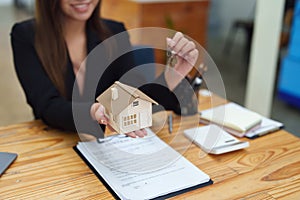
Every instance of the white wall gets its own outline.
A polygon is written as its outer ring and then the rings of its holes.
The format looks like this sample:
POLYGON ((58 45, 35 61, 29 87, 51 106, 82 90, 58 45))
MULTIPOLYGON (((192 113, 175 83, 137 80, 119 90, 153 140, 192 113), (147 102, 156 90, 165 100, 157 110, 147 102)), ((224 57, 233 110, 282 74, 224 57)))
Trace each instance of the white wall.
POLYGON ((259 0, 257 6, 256 12, 257 11, 255 23, 254 36, 253 36, 251 53, 250 64, 246 94, 246 102, 245 100, 246 107, 259 113, 267 117, 270 117, 272 105, 275 78, 277 66, 279 47, 279 42, 281 31, 284 6, 285 0, 259 0))

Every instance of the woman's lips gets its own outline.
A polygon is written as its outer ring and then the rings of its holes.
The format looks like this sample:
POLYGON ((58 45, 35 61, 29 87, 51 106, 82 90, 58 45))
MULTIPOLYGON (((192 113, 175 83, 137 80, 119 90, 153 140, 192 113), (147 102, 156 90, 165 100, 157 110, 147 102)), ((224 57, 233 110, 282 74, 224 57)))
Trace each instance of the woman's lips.
POLYGON ((75 9, 75 11, 79 12, 83 13, 81 12, 86 12, 87 11, 89 7, 89 3, 86 3, 82 4, 75 4, 71 6, 75 9))

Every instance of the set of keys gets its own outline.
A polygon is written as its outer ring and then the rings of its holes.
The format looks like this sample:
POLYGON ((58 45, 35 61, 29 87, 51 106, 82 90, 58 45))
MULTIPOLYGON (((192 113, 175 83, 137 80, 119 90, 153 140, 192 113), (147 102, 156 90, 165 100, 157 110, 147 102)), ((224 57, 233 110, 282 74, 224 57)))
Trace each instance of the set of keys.
MULTIPOLYGON (((177 58, 176 57, 177 53, 173 50, 172 51, 169 47, 167 50, 167 67, 171 67, 171 68, 175 66, 177 62, 177 58)), ((198 73, 196 74, 200 74, 202 77, 204 73, 208 70, 207 66, 202 63, 201 63, 197 69, 198 73)))
POLYGON ((167 67, 174 67, 177 62, 176 56, 176 52, 168 48, 167 51, 167 67))

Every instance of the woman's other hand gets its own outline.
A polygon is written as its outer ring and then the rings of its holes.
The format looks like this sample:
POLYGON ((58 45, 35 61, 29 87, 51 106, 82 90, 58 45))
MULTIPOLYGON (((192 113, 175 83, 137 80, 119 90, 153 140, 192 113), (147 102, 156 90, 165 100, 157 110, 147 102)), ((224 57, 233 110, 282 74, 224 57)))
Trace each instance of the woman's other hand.
POLYGON ((147 133, 145 129, 141 129, 139 130, 127 133, 124 134, 126 135, 133 138, 139 137, 142 138, 147 135, 147 133))
POLYGON ((197 49, 195 43, 191 41, 184 37, 184 36, 181 32, 177 32, 171 40, 171 38, 167 38, 167 46, 174 54, 175 52, 176 59, 176 63, 172 69, 167 69, 165 72, 165 77, 170 90, 173 90, 181 81, 192 69, 193 67, 196 63, 199 55, 199 51, 197 49))

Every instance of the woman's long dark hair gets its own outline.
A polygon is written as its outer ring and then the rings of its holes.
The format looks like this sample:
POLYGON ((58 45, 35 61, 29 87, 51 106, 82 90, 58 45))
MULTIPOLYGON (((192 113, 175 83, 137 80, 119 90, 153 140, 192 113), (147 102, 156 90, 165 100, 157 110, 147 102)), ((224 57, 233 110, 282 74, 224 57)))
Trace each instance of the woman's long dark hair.
MULTIPOLYGON (((40 60, 47 74, 62 96, 66 97, 65 78, 66 67, 67 61, 67 49, 63 33, 63 15, 62 11, 60 7, 60 0, 36 0, 36 5, 35 12, 36 16, 35 45, 36 50, 40 60)), ((92 27, 98 34, 100 39, 103 40, 110 36, 108 29, 104 25, 99 18, 100 18, 100 10, 101 0, 100 0, 93 13, 91 17, 87 20, 88 25, 92 27)))

